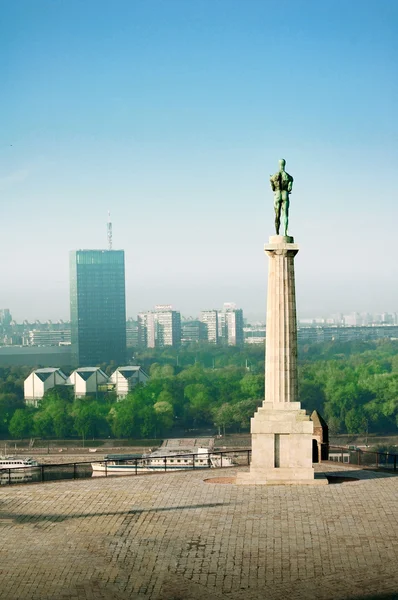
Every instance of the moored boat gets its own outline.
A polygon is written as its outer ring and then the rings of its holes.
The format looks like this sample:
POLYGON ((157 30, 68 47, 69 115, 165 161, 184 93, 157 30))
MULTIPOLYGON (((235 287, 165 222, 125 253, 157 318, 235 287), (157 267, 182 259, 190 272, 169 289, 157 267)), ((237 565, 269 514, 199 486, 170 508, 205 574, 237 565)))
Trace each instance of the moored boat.
POLYGON ((197 468, 201 469, 214 468, 222 466, 233 466, 233 461, 228 457, 223 456, 222 461, 218 454, 211 453, 208 448, 194 448, 194 452, 189 452, 189 450, 174 451, 166 454, 164 447, 149 454, 139 455, 108 455, 104 457, 104 461, 97 463, 92 463, 93 474, 100 473, 126 475, 144 472, 155 472, 174 471, 197 468))
POLYGON ((33 480, 33 472, 40 466, 39 463, 31 458, 20 458, 13 456, 2 456, 0 459, 0 485, 5 485, 10 483, 14 484, 19 483, 25 483, 33 480))
POLYGON ((25 457, 27 458, 21 458, 13 456, 2 456, 0 459, 0 471, 4 470, 15 469, 24 469, 26 470, 32 468, 38 467, 40 466, 38 462, 31 458, 25 457))

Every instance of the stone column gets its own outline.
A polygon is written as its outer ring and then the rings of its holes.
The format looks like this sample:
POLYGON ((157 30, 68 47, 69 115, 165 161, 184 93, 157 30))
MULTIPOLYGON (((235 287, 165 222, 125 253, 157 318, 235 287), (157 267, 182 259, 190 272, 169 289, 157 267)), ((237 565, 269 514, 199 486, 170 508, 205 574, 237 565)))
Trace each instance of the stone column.
POLYGON ((266 397, 265 401, 274 403, 297 402, 298 398, 297 377, 297 334, 295 289, 294 258, 299 249, 292 237, 278 236, 271 236, 269 242, 264 248, 269 257, 268 288, 266 330, 266 362, 265 381, 266 397))
POLYGON ((264 249, 269 258, 268 292, 266 334, 266 385, 265 400, 251 420, 252 460, 249 473, 238 473, 236 483, 243 484, 327 484, 327 478, 315 479, 312 464, 312 448, 313 424, 298 400, 297 373, 297 334, 294 267, 294 258, 299 249, 292 237, 278 236, 271 236, 264 249))

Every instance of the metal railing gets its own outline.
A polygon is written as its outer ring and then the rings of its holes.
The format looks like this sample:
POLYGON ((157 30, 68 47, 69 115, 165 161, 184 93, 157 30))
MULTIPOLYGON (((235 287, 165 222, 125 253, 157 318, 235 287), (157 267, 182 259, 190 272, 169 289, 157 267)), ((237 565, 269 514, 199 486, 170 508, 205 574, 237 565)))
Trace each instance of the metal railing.
MULTIPOLYGON (((0 486, 7 485, 33 483, 41 483, 59 480, 71 480, 102 476, 103 477, 112 477, 183 471, 197 469, 225 468, 250 465, 252 449, 243 449, 227 450, 212 452, 207 455, 198 453, 170 454, 165 455, 115 459, 109 458, 101 460, 79 462, 48 464, 43 464, 34 467, 16 468, 0 468, 0 486), (97 470, 96 465, 102 469, 97 470)), ((329 460, 333 460, 339 463, 360 466, 364 468, 386 470, 392 472, 397 472, 398 455, 395 454, 336 446, 329 446, 329 460)))
POLYGON ((119 459, 106 458, 102 460, 52 464, 42 464, 38 466, 11 468, 0 468, 0 486, 5 485, 35 483, 42 483, 50 481, 78 479, 102 476, 103 477, 111 477, 183 471, 197 469, 224 468, 249 465, 251 458, 251 449, 232 450, 212 452, 208 454, 194 453, 175 454, 119 459))
POLYGON ((397 470, 397 461, 398 455, 396 454, 377 451, 363 450, 360 448, 351 448, 336 446, 329 446, 329 460, 335 461, 335 462, 360 466, 367 468, 385 470, 396 472, 397 470))

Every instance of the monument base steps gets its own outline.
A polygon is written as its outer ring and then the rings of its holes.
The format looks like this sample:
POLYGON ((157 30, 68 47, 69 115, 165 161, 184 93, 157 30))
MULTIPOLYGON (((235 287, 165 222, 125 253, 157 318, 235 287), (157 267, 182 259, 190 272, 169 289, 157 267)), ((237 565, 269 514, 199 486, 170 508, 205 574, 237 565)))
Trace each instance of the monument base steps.
POLYGON ((329 483, 326 477, 315 478, 312 463, 312 448, 313 424, 309 417, 298 402, 290 403, 272 403, 264 402, 251 420, 252 448, 252 461, 249 473, 238 473, 236 480, 236 484, 249 485, 322 485, 329 483))

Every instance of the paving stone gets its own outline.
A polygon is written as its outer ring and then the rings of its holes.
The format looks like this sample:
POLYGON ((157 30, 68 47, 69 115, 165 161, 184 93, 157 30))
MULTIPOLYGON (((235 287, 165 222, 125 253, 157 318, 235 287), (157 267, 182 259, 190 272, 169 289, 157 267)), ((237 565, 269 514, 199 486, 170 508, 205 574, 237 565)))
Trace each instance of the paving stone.
POLYGON ((104 478, 0 488, 0 600, 201 600, 209 598, 216 600, 271 600, 294 599, 342 600, 375 594, 398 595, 398 477, 326 463, 318 468, 340 476, 357 477, 355 481, 320 487, 242 486, 231 484, 207 484, 204 480, 213 477, 228 478, 239 470, 173 473, 136 477, 104 478))

